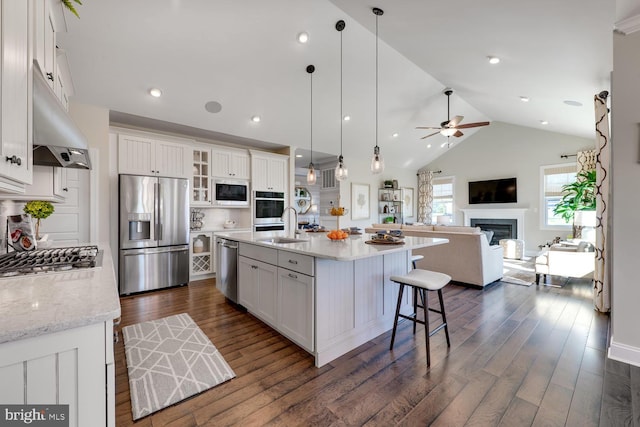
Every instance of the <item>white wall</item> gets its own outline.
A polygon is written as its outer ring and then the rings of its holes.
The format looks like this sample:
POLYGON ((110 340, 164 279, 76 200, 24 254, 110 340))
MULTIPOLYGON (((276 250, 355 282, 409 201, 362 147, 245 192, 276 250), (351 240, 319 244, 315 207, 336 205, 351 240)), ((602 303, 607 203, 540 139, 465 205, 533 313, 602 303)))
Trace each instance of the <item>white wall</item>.
POLYGON ((640 179, 640 88, 639 80, 640 60, 640 31, 626 36, 614 33, 614 55, 613 92, 611 97, 612 141, 612 173, 613 215, 612 256, 612 282, 611 339, 609 357, 640 366, 640 333, 638 333, 640 290, 638 282, 638 259, 639 253, 638 212, 640 212, 640 198, 638 190, 640 179))
MULTIPOLYGON (((595 134, 592 140, 499 122, 494 122, 489 126, 480 130, 458 145, 453 145, 448 151, 426 167, 426 169, 442 171, 441 176, 455 176, 455 190, 454 207, 456 223, 462 225, 463 215, 459 210, 469 208, 526 208, 524 232, 526 251, 533 254, 538 250, 538 246, 558 236, 565 238, 571 231, 569 226, 566 230, 542 230, 540 218, 540 166, 575 162, 575 157, 561 159, 560 154, 575 154, 578 150, 595 148, 595 134), (468 181, 505 178, 517 177, 518 203, 468 205, 468 181)), ((445 150, 438 145, 444 139, 438 135, 432 138, 433 149, 445 150)))

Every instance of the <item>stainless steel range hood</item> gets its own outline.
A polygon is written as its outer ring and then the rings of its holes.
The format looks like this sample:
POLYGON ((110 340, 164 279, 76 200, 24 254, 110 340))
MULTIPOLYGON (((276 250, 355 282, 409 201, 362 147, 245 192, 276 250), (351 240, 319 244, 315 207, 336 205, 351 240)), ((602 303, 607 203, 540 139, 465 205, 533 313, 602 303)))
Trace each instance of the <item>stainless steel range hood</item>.
POLYGON ((33 78, 33 164, 37 165, 91 169, 91 165, 88 153, 88 144, 86 139, 60 103, 42 75, 36 63, 34 63, 33 78))

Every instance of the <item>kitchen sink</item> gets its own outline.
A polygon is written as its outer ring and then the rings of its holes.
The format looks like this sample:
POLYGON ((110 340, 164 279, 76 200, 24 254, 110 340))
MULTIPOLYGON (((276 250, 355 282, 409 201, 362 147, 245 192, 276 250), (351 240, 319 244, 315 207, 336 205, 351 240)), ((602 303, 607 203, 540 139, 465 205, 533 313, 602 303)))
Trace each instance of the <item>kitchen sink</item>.
POLYGON ((258 242, 267 243, 275 243, 279 244, 298 243, 307 242, 310 240, 306 239, 298 239, 286 237, 275 237, 267 239, 262 239, 258 240, 258 242))

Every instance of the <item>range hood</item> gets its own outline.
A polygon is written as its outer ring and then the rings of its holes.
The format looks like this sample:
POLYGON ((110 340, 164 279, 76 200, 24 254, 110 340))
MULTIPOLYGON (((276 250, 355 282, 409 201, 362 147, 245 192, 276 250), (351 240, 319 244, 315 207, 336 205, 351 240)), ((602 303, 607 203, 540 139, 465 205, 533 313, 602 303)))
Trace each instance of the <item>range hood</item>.
POLYGON ((33 164, 36 165, 91 169, 91 165, 88 153, 88 145, 87 140, 62 106, 44 78, 36 63, 34 62, 33 82, 33 164))

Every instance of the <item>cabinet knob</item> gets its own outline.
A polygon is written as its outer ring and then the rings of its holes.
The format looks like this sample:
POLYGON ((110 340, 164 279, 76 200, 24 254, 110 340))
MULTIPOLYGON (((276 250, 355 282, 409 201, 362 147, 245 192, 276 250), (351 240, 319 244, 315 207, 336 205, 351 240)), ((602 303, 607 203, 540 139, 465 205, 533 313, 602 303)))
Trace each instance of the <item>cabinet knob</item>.
POLYGON ((6 156, 6 161, 10 162, 12 164, 17 164, 19 167, 21 164, 21 158, 18 157, 14 155, 12 156, 6 156))
POLYGON ((50 79, 48 80, 54 81, 53 73, 51 72, 47 72, 46 75, 47 75, 47 79, 50 79))
POLYGON ((61 189, 64 190, 62 191, 68 192, 68 188, 66 187, 61 189))

